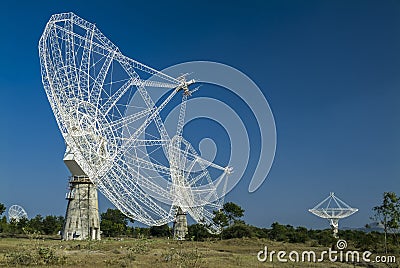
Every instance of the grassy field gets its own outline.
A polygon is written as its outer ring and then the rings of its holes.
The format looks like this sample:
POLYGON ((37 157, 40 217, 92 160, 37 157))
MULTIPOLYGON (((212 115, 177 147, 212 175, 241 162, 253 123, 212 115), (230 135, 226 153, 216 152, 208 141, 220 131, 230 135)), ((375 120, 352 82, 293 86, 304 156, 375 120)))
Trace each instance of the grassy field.
POLYGON ((211 267, 215 268, 242 267, 399 267, 398 256, 396 264, 386 265, 369 264, 363 263, 356 264, 325 261, 320 263, 301 262, 297 263, 293 262, 281 263, 276 260, 263 262, 257 261, 257 253, 267 245, 269 250, 279 251, 284 249, 288 252, 295 250, 299 252, 311 250, 318 252, 327 249, 322 247, 315 247, 305 244, 293 244, 271 241, 263 239, 233 239, 229 240, 197 242, 193 241, 176 241, 165 239, 136 239, 89 241, 64 241, 48 239, 0 238, 0 267, 31 266, 60 267, 149 267, 153 268, 162 267, 211 267))

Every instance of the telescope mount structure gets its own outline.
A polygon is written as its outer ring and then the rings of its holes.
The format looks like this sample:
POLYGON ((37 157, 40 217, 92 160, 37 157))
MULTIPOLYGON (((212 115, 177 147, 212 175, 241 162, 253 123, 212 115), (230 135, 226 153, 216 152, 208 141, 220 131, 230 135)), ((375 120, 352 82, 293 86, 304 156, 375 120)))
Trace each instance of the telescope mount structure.
POLYGON ((74 159, 74 156, 67 145, 67 149, 63 160, 72 175, 69 181, 69 192, 65 195, 68 202, 62 234, 62 240, 101 240, 100 231, 100 223, 98 207, 98 196, 96 187, 93 183, 83 171, 74 159))
POLYGON ((186 76, 173 77, 125 56, 96 26, 72 13, 62 13, 51 16, 39 41, 39 53, 43 86, 67 148, 64 160, 72 174, 70 197, 76 198, 78 192, 85 189, 90 205, 86 207, 93 212, 76 213, 71 210, 88 201, 79 202, 70 198, 67 211, 65 232, 87 232, 87 237, 97 239, 98 235, 90 232, 99 230, 96 222, 98 218, 97 195, 88 195, 98 190, 106 197, 123 213, 130 218, 150 226, 159 226, 176 220, 182 223, 178 236, 182 237, 185 232, 185 225, 181 218, 186 214, 196 222, 202 223, 212 233, 218 232, 219 228, 213 221, 213 211, 221 209, 226 191, 228 178, 233 168, 202 159, 198 152, 184 136, 185 115, 187 100, 196 89, 189 89, 195 80, 186 80, 186 76), (179 115, 172 131, 165 126, 166 117, 163 113, 173 103, 178 103, 179 115), (160 98, 153 98, 151 92, 163 92, 160 98), (83 218, 79 215, 90 215, 83 218), (67 229, 70 221, 71 229, 67 229))
POLYGON ((333 232, 333 236, 338 239, 339 220, 347 217, 353 214, 359 210, 355 208, 352 208, 344 202, 337 197, 336 197, 332 191, 329 196, 313 208, 308 211, 319 217, 326 219, 328 219, 333 232))

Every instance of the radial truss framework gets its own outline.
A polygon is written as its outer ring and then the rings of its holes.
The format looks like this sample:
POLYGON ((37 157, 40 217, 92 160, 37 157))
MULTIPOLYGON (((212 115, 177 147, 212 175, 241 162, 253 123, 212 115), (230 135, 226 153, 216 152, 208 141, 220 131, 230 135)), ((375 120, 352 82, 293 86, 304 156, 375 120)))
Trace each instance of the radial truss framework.
POLYGON ((27 213, 24 208, 19 205, 13 205, 9 208, 8 212, 8 216, 10 221, 13 221, 11 220, 18 222, 23 218, 28 219, 28 217, 27 213))
POLYGON ((339 220, 347 217, 353 214, 359 210, 350 206, 335 196, 332 191, 329 196, 318 204, 313 208, 308 211, 319 217, 323 218, 328 219, 333 230, 334 236, 337 236, 339 224, 339 220))
POLYGON ((178 207, 189 213, 195 221, 203 223, 213 231, 218 230, 212 221, 213 211, 221 208, 230 169, 202 159, 188 141, 182 137, 186 107, 186 101, 190 94, 189 86, 195 81, 186 81, 184 76, 174 78, 123 55, 116 46, 101 33, 94 24, 88 22, 72 13, 54 14, 47 24, 39 43, 39 51, 43 84, 60 130, 67 145, 80 167, 106 197, 119 209, 128 216, 147 225, 161 225, 172 221, 178 207), (175 133, 168 133, 160 113, 177 95, 178 91, 183 93, 175 133), (163 90, 165 94, 161 101, 153 100, 148 90, 163 90))

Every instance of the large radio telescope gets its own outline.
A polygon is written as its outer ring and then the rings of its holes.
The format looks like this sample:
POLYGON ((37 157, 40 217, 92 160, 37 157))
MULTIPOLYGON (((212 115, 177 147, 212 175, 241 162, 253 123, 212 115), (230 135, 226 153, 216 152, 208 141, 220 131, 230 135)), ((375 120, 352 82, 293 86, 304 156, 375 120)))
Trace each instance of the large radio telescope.
POLYGON ((347 217, 353 214, 359 210, 356 208, 352 208, 347 204, 335 196, 332 191, 329 196, 318 204, 313 208, 308 211, 319 217, 324 218, 329 220, 333 231, 333 235, 337 238, 339 224, 339 220, 347 217))
POLYGON ((196 81, 186 81, 185 76, 175 78, 147 66, 122 54, 118 48, 98 30, 96 26, 71 13, 54 14, 47 24, 39 42, 39 52, 43 85, 60 130, 66 143, 68 151, 73 153, 75 160, 83 171, 103 194, 120 210, 129 217, 150 226, 164 224, 172 221, 179 207, 196 221, 205 224, 212 231, 218 230, 212 220, 214 211, 221 208, 230 169, 202 159, 189 142, 182 136, 186 109, 186 101, 191 93, 189 86, 196 81), (176 123, 175 133, 168 133, 160 113, 174 97, 178 97, 178 92, 182 92, 179 117, 176 123), (151 99, 150 90, 162 90, 166 95, 159 101, 151 99), (150 131, 150 125, 154 131, 150 131))
POLYGON ((13 205, 9 208, 8 213, 8 217, 10 221, 15 220, 13 221, 18 222, 23 218, 28 219, 28 217, 27 213, 24 209, 24 208, 19 205, 13 205))

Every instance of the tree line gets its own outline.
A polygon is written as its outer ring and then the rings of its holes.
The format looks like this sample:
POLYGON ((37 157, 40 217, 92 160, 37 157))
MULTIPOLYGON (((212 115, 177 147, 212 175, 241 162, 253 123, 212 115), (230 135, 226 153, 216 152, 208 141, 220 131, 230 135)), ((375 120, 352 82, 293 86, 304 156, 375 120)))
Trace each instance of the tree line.
POLYGON ((62 229, 64 222, 64 217, 60 216, 56 216, 50 215, 44 217, 40 215, 38 215, 30 219, 22 218, 17 221, 13 219, 8 222, 5 215, 0 220, 0 234, 2 233, 8 235, 20 235, 24 234, 26 235, 30 234, 47 235, 54 235, 58 234, 62 229))
MULTIPOLYGON (((322 230, 311 230, 304 227, 295 227, 274 222, 270 228, 262 228, 250 225, 242 219, 245 211, 238 205, 232 202, 224 203, 222 210, 214 211, 213 221, 220 229, 220 235, 210 234, 205 226, 197 223, 188 226, 187 240, 201 241, 214 239, 251 238, 262 238, 291 243, 309 243, 316 246, 330 246, 336 241, 332 234, 330 229, 322 230)), ((353 243, 358 249, 400 253, 400 247, 398 238, 400 219, 400 198, 394 192, 385 192, 383 195, 382 204, 373 208, 374 215, 370 218, 382 224, 384 233, 375 231, 367 232, 355 230, 339 230, 339 237, 353 243)), ((172 229, 167 225, 147 227, 138 227, 132 226, 133 221, 118 210, 110 208, 100 214, 102 237, 132 237, 139 238, 162 237, 172 237, 172 229)), ((11 235, 22 234, 30 234, 34 233, 48 235, 57 235, 62 229, 65 217, 59 216, 45 216, 38 215, 31 219, 23 219, 8 222, 4 215, 0 220, 0 233, 11 235)), ((4 205, 0 203, 0 217, 6 210, 4 205)))

